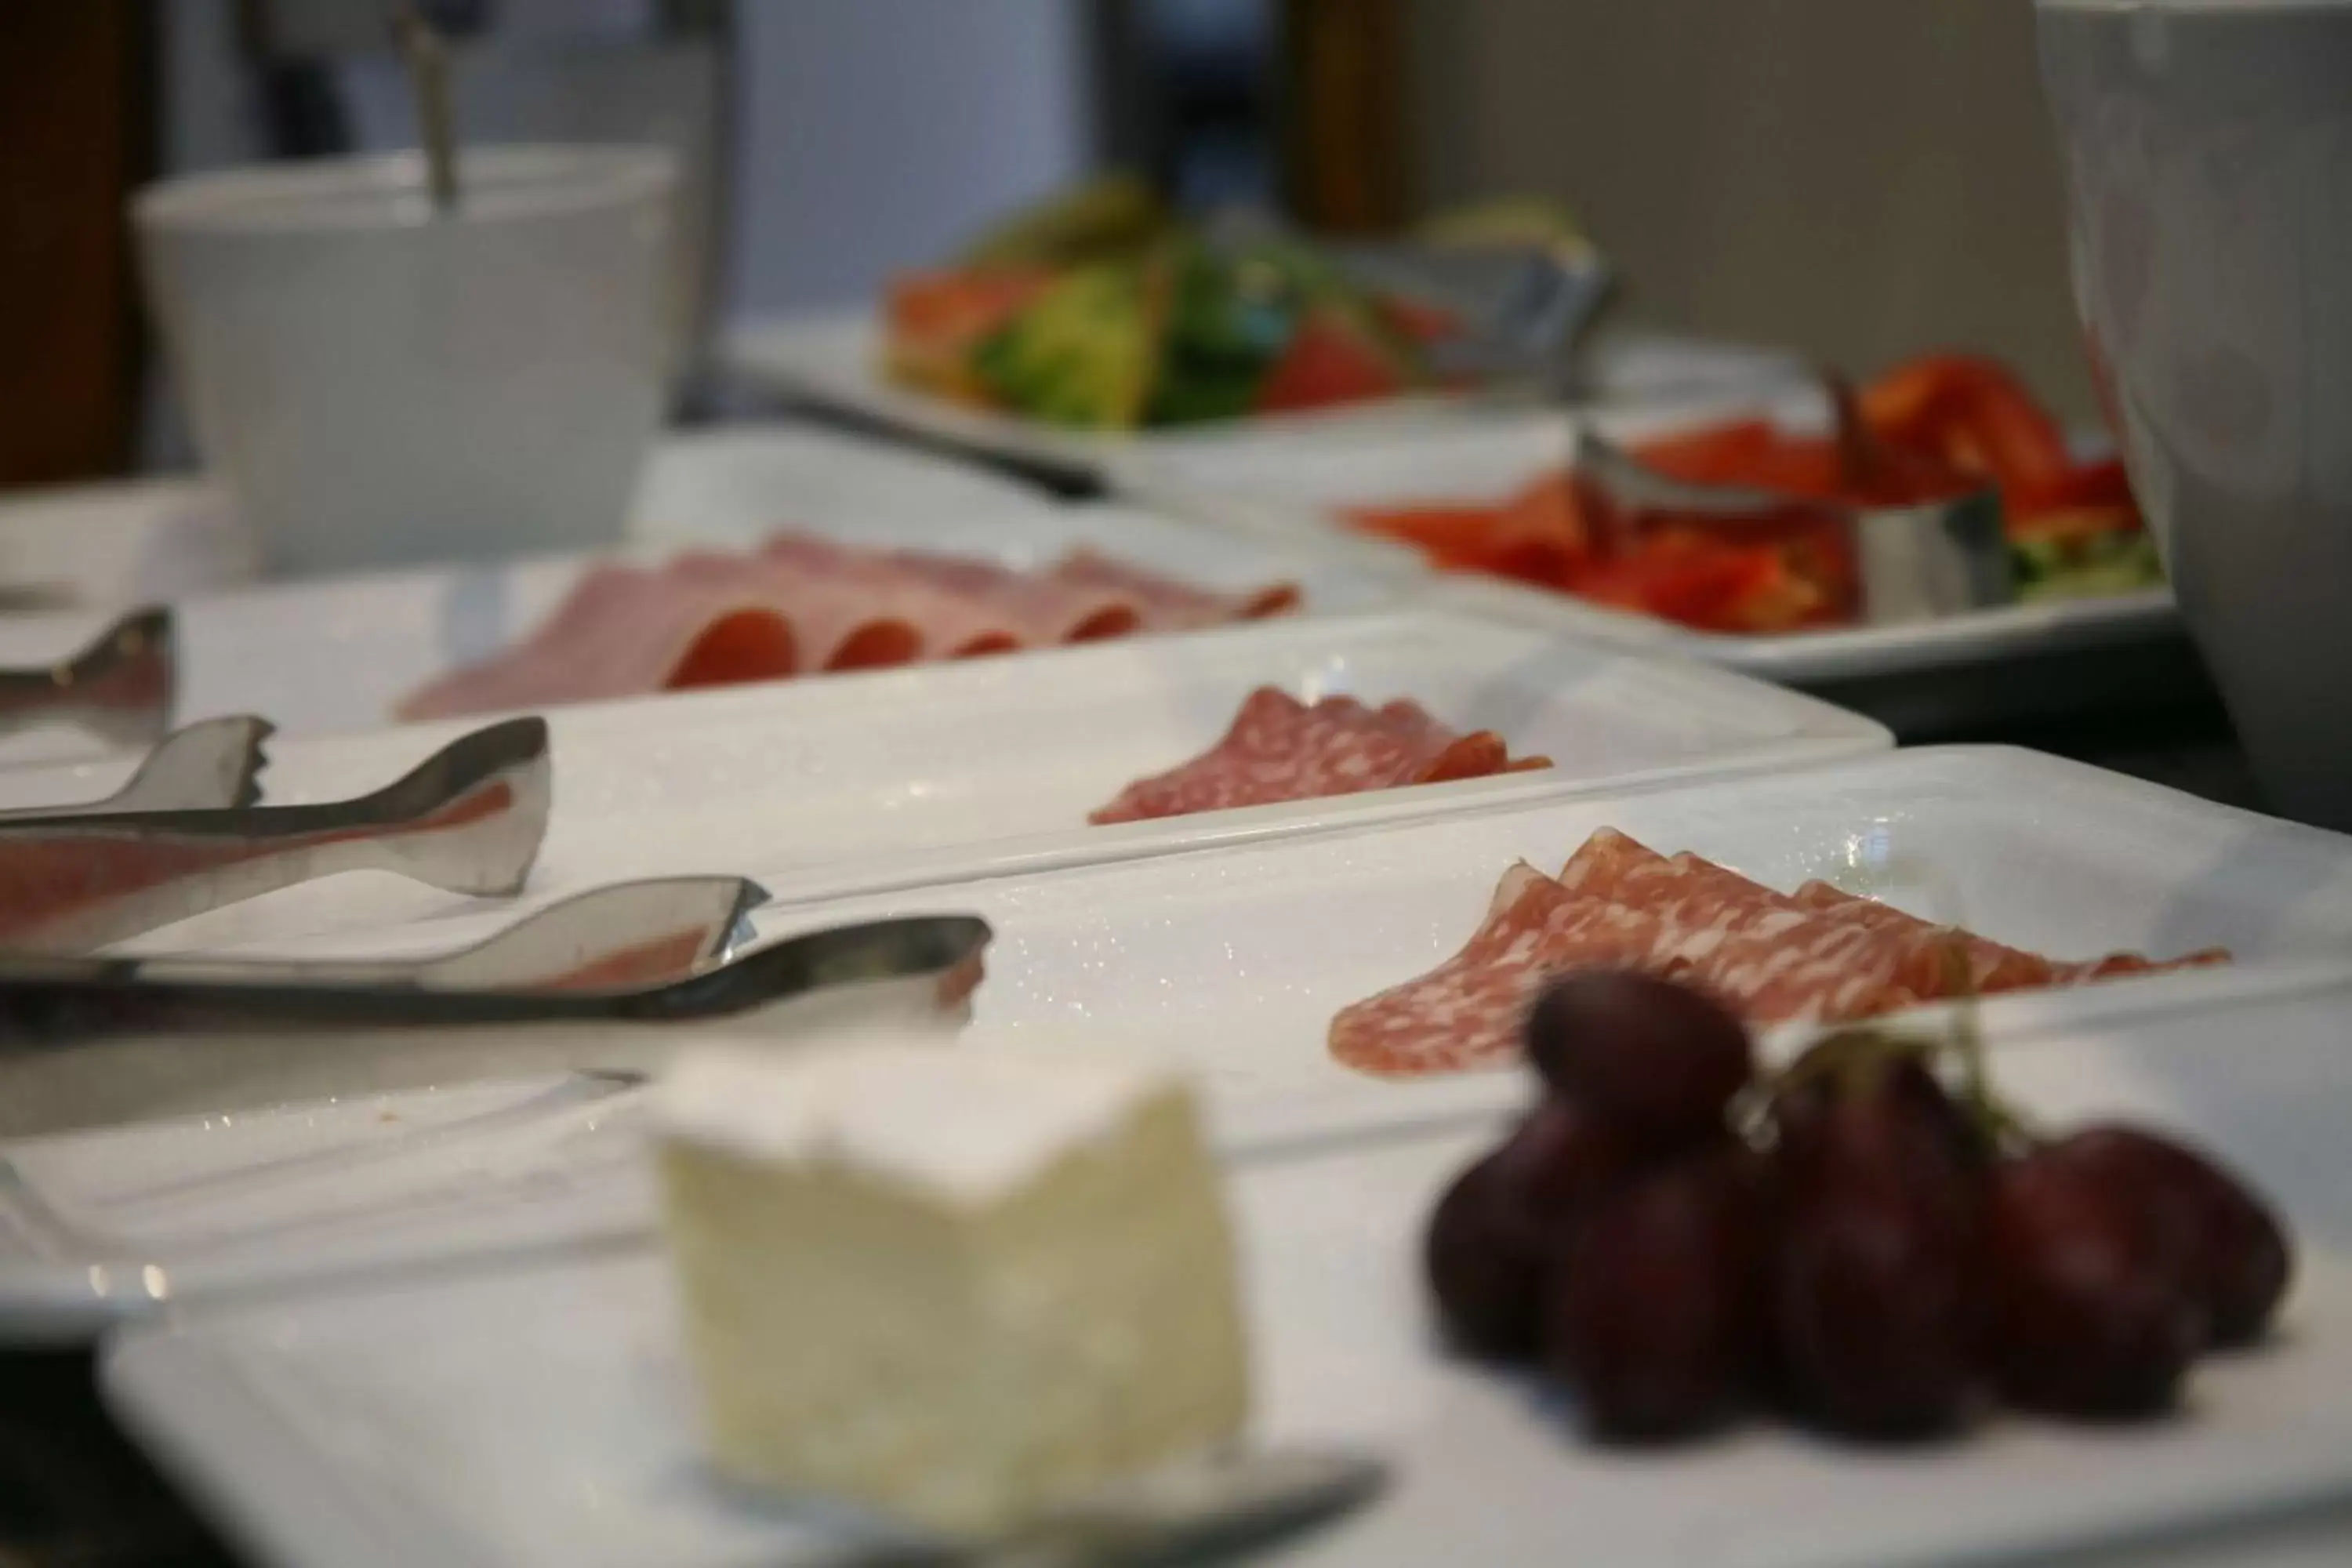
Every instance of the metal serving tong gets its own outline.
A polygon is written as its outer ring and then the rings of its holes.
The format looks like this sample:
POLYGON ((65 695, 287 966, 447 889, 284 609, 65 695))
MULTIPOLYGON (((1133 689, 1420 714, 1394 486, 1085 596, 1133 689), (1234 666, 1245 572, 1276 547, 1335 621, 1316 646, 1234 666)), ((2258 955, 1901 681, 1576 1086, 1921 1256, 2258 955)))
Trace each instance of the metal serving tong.
POLYGON ((350 870, 381 868, 452 892, 506 897, 520 889, 543 838, 550 804, 551 771, 545 721, 530 717, 496 724, 454 742, 398 781, 370 795, 329 805, 179 810, 78 809, 0 819, 0 949, 55 953, 84 951, 307 880, 350 870))
POLYGON ((1854 539, 1862 593, 1861 619, 1873 626, 1914 622, 2011 602, 2015 596, 1998 495, 1990 489, 1906 505, 1866 506, 1795 496, 1748 487, 1688 483, 1659 473, 1587 426, 1579 427, 1573 465, 1580 477, 1628 508, 1696 513, 1734 528, 1745 519, 1785 518, 1793 509, 1841 519, 1854 539))
POLYGON ((468 948, 426 959, 363 963, 0 955, 0 1134, 19 1135, 137 1116, 553 1070, 635 1075, 653 1070, 698 1026, 722 1026, 735 1037, 768 1037, 893 1021, 933 1024, 960 1011, 979 981, 991 928, 974 915, 922 916, 820 931, 740 952, 746 913, 767 899, 759 885, 737 878, 685 878, 615 885, 553 905, 468 948))
POLYGON ((1575 353, 1612 295, 1615 279, 1604 258, 1583 242, 1520 243, 1469 246, 1355 242, 1328 247, 1339 265, 1365 284, 1444 307, 1454 315, 1461 331, 1423 345, 1430 363, 1440 374, 1487 384, 1530 385, 1553 395, 1574 391, 1575 353))
POLYGON ((173 617, 167 608, 149 607, 130 614, 64 661, 39 668, 0 669, 0 736, 51 725, 76 726, 109 742, 125 746, 153 742, 167 727, 176 688, 177 668, 173 617))
POLYGON ((275 728, 265 720, 248 716, 211 719, 173 731, 154 746, 130 779, 112 795, 96 802, 0 810, 0 822, 44 819, 68 813, 81 816, 246 807, 260 799, 258 777, 268 763, 263 742, 275 728))

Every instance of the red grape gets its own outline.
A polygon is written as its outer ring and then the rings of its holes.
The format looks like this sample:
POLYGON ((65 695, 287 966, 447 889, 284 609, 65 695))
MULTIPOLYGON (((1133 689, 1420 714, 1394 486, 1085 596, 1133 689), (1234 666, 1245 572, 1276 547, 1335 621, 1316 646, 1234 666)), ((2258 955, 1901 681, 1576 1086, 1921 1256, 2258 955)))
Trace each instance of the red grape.
POLYGON ((1774 1097, 1775 1165, 1791 1195, 1801 1195, 1818 1187, 1868 1185, 1901 1187, 1921 1200, 1967 1215, 1979 1200, 1988 1163, 1983 1142, 1923 1063, 1910 1057, 1881 1057, 1814 1075, 1798 1071, 1798 1081, 1774 1097))
POLYGON ((1975 1330, 1974 1232, 1982 1183, 1965 1124, 1932 1074, 1916 1058, 1879 1056, 1815 1075, 1805 1074, 1775 1099, 1776 1162, 1787 1200, 1772 1291, 1777 1368, 1790 1397, 1807 1415, 1834 1430, 1860 1435, 1919 1436, 1950 1426, 1960 1416, 1969 1394, 1975 1330))
POLYGON ((1969 1396, 1975 1319, 1969 1231, 1951 1209, 1899 1184, 1828 1183, 1798 1197, 1783 1217, 1773 1296, 1778 1371, 1802 1412, 1833 1430, 1862 1436, 1909 1436, 1944 1430, 1958 1420, 1969 1396))
POLYGON ((1501 1191, 1517 1224, 1531 1232, 1552 1230, 1588 1204, 1633 1164, 1633 1152, 1626 1138, 1579 1102, 1549 1097, 1527 1117, 1496 1153, 1504 1175, 1501 1191))
POLYGON ((1570 975, 1547 987, 1530 1015, 1526 1031, 1531 1058, 1547 1084, 1648 1145, 1667 1149, 1721 1133, 1725 1108, 1749 1079, 1753 1068, 1750 1042, 1741 1023, 1704 994, 1673 982, 1628 972, 1595 970, 1570 975))
POLYGON ((1472 1355, 1496 1360, 1524 1360, 1536 1352, 1544 1254, 1514 1231, 1505 1216, 1508 1206, 1499 1197, 1498 1153, 1490 1153, 1458 1175, 1434 1209, 1424 1242, 1424 1267, 1447 1339, 1457 1348, 1472 1355))
POLYGON ((1626 1166, 1623 1141, 1570 1101, 1549 1100, 1529 1115, 1506 1142, 1459 1176, 1433 1214, 1424 1250, 1424 1263, 1444 1323, 1453 1342, 1470 1353, 1496 1359, 1521 1359, 1535 1353, 1540 1283, 1563 1227, 1626 1166))
POLYGON ((2043 1149, 1996 1167, 1987 1206, 1981 1252, 1990 1368, 2003 1393, 2021 1405, 2064 1415, 2115 1418, 2152 1414, 2171 1405, 2183 1373, 2207 1337, 2207 1318, 2169 1245, 2097 1169, 2069 1161, 2060 1150, 2043 1149))
POLYGON ((2280 1221, 2260 1199, 2208 1157, 2151 1131, 2111 1124, 2081 1129, 2056 1146, 2062 1158, 2103 1175, 2110 1190, 2136 1205, 2166 1247, 2183 1261, 2190 1289, 2207 1310, 2211 1342, 2221 1345, 2242 1344, 2261 1337, 2284 1291, 2293 1268, 2289 1244, 2280 1221))
POLYGON ((1605 1436, 1655 1440, 1694 1434, 1728 1415, 1751 1378, 1761 1337, 1765 1213, 1754 1159, 1744 1148, 1727 1142, 1629 1177, 1590 1212, 1569 1237, 1546 1294, 1542 1343, 1547 1366, 1579 1388, 1587 1424, 1605 1436))

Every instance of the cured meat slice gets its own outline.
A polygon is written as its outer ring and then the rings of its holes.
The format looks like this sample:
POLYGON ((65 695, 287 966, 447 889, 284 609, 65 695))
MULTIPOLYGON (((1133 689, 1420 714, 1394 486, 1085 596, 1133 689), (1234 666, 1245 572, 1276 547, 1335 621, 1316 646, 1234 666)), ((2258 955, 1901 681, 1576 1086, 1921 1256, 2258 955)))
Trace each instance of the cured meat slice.
POLYGON ((2107 979, 2229 963, 2232 955, 2222 947, 2202 950, 2168 960, 2155 961, 2135 952, 2118 952, 2086 961, 2062 962, 1996 942, 1960 928, 1934 925, 1893 907, 1814 881, 1798 889, 1799 901, 1826 913, 1863 921, 1899 937, 1908 932, 1916 951, 1905 982, 1923 998, 1948 998, 1957 994, 1948 969, 1950 947, 1956 938, 1969 958, 1970 985, 1979 994, 2086 984, 2107 979))
POLYGON ((1326 698, 1310 707, 1271 687, 1251 692, 1223 736, 1204 753, 1165 773, 1130 784, 1114 801, 1089 815, 1090 823, 1105 825, 1475 777, 1549 764, 1547 758, 1510 759, 1503 741, 1487 731, 1459 736, 1410 702, 1391 703, 1377 711, 1349 697, 1326 698))
POLYGON ((2219 965, 2232 963, 2232 953, 2222 947, 2197 951, 2170 960, 2155 961, 2135 952, 2119 952, 2094 960, 2055 965, 2054 984, 2066 985, 2087 984, 2103 980, 2169 972, 2180 969, 2219 965))
POLYGON ((1555 882, 1521 865, 1507 875, 1480 929, 1462 951, 1433 971, 1346 1008, 1334 1019, 1328 1043, 1336 1058, 1360 1070, 1389 1076, 1458 1070, 1506 1061, 1517 1054, 1521 1017, 1546 977, 1580 968, 1630 967, 1700 984, 1756 1025, 1800 1019, 1843 1020, 1873 1016, 1917 1001, 1898 981, 1903 950, 1881 934, 1817 916, 1786 897, 1693 855, 1667 858, 1620 832, 1604 828, 1586 841, 1555 882))
POLYGON ((1520 1019, 1545 977, 1576 968, 1622 966, 1684 980, 1712 992, 1753 1025, 1858 1019, 1950 994, 1953 952, 1966 953, 1972 986, 1987 992, 2068 984, 2229 962, 2228 952, 2212 948, 2158 963, 2130 952, 2079 963, 2056 963, 1813 881, 1787 896, 1687 852, 1666 858, 1612 828, 1592 833, 1553 880, 1517 864, 1499 885, 1484 922, 1464 949, 1433 970, 1343 1009, 1332 1023, 1328 1044, 1337 1059, 1366 1072, 1399 1076, 1456 1070, 1506 1061, 1517 1054, 1520 1019))
POLYGON ((1790 899, 1726 868, 1689 853, 1666 858, 1612 828, 1595 832, 1562 868, 1561 884, 1588 895, 1639 906, 1660 917, 1660 945, 1643 965, 1656 973, 1679 973, 1706 963, 1723 942, 1769 914, 1797 909, 1790 899))
POLYGON ((1516 1057, 1524 1013, 1546 978, 1580 968, 1632 968, 1684 979, 1711 990, 1753 1023, 1865 1017, 1916 1000, 1892 982, 1896 951, 1873 934, 1815 919, 1781 896, 1734 900, 1735 884, 1755 885, 1708 863, 1682 866, 1614 834, 1576 869, 1620 895, 1605 898, 1520 864, 1505 875, 1480 928, 1463 949, 1437 968, 1340 1011, 1327 1040, 1334 1058, 1353 1068, 1384 1076, 1408 1076, 1492 1066, 1516 1057))
POLYGON ((660 690, 965 657, 1245 619, 1297 607, 1297 590, 1287 584, 1241 595, 1210 593, 1083 551, 1043 571, 1017 571, 986 560, 919 552, 864 548, 788 532, 747 553, 690 552, 660 569, 604 564, 589 570, 559 608, 532 633, 498 656, 431 682, 398 705, 399 717, 417 719, 646 694, 660 690))
POLYGON ((1654 920, 1630 907, 1578 895, 1523 862, 1507 870, 1492 897, 1483 922, 1461 950, 1432 971, 1342 1009, 1329 1026, 1328 1047, 1338 1061, 1363 1072, 1396 1077, 1467 1070, 1516 1060, 1523 1014, 1544 979, 1559 966, 1552 955, 1565 947, 1587 953, 1616 952, 1631 965, 1655 942, 1654 920))
POLYGON ((1301 593, 1296 584, 1279 583, 1234 595, 1204 590, 1082 546, 1070 551, 1050 569, 1048 575, 1063 584, 1120 595, 1135 605, 1145 626, 1153 631, 1176 631, 1270 617, 1294 612, 1301 603, 1301 593))
POLYGON ((1908 944, 1911 955, 1906 972, 1906 984, 1922 998, 1948 997, 1959 993, 1949 969, 1954 944, 1966 955, 1969 966, 1968 986, 1979 994, 2053 984, 2057 967, 2042 956, 2001 944, 1956 927, 1936 925, 1887 904, 1847 892, 1816 879, 1798 889, 1796 901, 1828 917, 1858 922, 1908 944))

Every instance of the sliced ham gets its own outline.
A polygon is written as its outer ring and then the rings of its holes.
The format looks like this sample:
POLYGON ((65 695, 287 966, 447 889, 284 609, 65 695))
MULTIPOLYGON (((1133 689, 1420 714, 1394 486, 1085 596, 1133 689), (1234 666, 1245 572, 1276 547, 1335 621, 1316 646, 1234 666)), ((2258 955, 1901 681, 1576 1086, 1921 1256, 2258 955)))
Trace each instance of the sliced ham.
POLYGON ((1276 584, 1233 594, 1204 590, 1132 565, 1082 545, 1067 553, 1049 570, 1051 577, 1071 586, 1122 595, 1134 604, 1150 629, 1166 631, 1193 629, 1235 621, 1267 618, 1297 610, 1302 599, 1296 584, 1276 584))
POLYGON ((1460 736, 1410 701, 1392 702, 1376 710, 1345 696, 1323 699, 1310 707, 1273 688, 1260 688, 1247 696, 1231 726, 1209 751, 1165 773, 1136 782, 1088 817, 1092 823, 1105 825, 1468 778, 1549 765, 1546 757, 1510 759, 1504 741, 1488 731, 1460 736))
POLYGON ((436 679, 398 704, 400 718, 422 719, 649 694, 656 691, 982 655, 1156 631, 1190 629, 1278 613, 1297 605, 1297 591, 1286 584, 1244 595, 1212 594, 1083 550, 1042 571, 1018 571, 976 558, 854 546, 809 535, 783 534, 748 553, 693 551, 659 568, 604 564, 590 569, 554 613, 525 638, 491 658, 436 679))

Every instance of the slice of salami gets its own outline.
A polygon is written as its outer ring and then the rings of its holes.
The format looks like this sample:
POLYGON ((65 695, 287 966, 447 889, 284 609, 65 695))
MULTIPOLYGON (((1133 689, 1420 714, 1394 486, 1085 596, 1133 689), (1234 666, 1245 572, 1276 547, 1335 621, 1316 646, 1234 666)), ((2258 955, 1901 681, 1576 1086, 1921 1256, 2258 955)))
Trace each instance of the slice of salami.
POLYGON ((1499 885, 1482 925, 1462 950, 1434 970, 1344 1009, 1333 1021, 1328 1043, 1335 1058, 1357 1069, 1390 1077, 1449 1072, 1494 1065, 1516 1057, 1524 1013, 1545 979, 1580 968, 1628 967, 1686 981, 1710 990, 1754 1025, 1797 1019, 1844 1020, 1888 1011, 1917 1000, 1899 984, 1900 947, 1878 933, 1818 917, 1782 896, 1696 857, 1670 860, 1613 829, 1589 838, 1556 882, 1519 865, 1499 885))
POLYGON ((1960 991, 1950 970, 1954 944, 1966 954, 1969 969, 1968 985, 1980 994, 2052 984, 2057 966, 2039 955, 2001 944, 1956 927, 1936 925, 1881 901, 1854 895, 1816 879, 1799 888, 1796 901, 1830 918, 1856 921, 1909 944, 1911 956, 1904 983, 1923 999, 1952 996, 1960 991))
POLYGON ((2084 984, 2105 980, 2169 972, 2180 969, 2221 965, 2233 962, 2233 954, 2226 948, 2209 948, 2165 961, 2152 961, 2137 952, 2118 952, 2094 960, 2055 964, 2053 984, 2063 985, 2084 984))
POLYGON ((1503 1065, 1517 1058, 1524 1012, 1553 964, 1549 955, 1568 926, 1623 908, 1581 897, 1521 861, 1501 878, 1481 923, 1461 950, 1433 970, 1342 1009, 1330 1024, 1327 1044, 1335 1059, 1358 1070, 1380 1076, 1423 1076, 1503 1065))
POLYGON ((1207 752, 1169 771, 1131 784, 1110 803, 1089 815, 1090 823, 1105 825, 1482 776, 1507 770, 1512 764, 1503 740, 1486 731, 1461 737, 1410 703, 1375 710, 1347 696, 1323 699, 1310 708, 1272 688, 1260 688, 1246 698, 1231 727, 1207 752))

